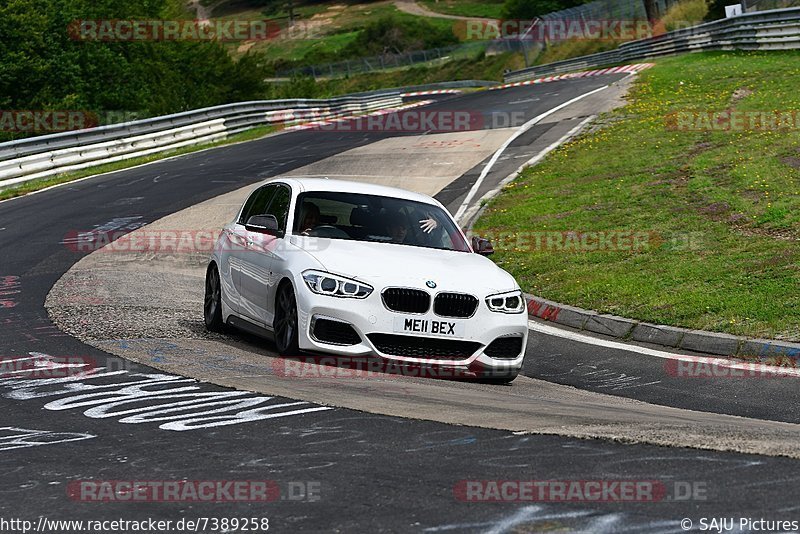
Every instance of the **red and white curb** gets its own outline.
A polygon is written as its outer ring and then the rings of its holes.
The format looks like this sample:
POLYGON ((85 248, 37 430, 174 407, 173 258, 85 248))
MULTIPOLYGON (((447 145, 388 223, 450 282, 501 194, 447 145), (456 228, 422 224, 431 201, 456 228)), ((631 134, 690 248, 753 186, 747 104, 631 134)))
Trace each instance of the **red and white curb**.
POLYGON ((334 124, 340 124, 358 118, 373 116, 377 116, 389 114, 407 110, 413 108, 427 105, 434 102, 433 100, 425 100, 400 106, 380 110, 363 115, 349 115, 327 120, 315 121, 285 128, 285 131, 291 131, 312 129, 334 124))
POLYGON ((530 85, 568 79, 583 78, 608 74, 625 73, 637 73, 655 65, 652 63, 642 63, 594 70, 577 72, 550 76, 518 82, 511 83, 490 87, 489 90, 493 90, 530 85))
POLYGON ((430 95, 449 94, 460 94, 464 91, 456 89, 444 89, 440 90, 419 91, 415 92, 403 93, 400 96, 403 98, 410 97, 430 95))

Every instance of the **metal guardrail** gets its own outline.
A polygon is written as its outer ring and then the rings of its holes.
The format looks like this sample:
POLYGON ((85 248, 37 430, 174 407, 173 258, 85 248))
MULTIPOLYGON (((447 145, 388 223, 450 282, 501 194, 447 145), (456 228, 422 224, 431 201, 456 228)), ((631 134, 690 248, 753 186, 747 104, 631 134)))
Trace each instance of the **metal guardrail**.
POLYGON ((504 82, 517 82, 545 75, 556 74, 679 53, 712 50, 775 50, 800 49, 800 8, 783 9, 750 13, 702 24, 653 37, 624 43, 613 50, 514 71, 506 74, 504 82))
POLYGON ((323 100, 306 99, 255 101, 211 107, 153 118, 87 129, 34 137, 0 144, 0 188, 31 180, 111 162, 143 156, 196 144, 211 142, 259 125, 280 124, 292 125, 303 121, 335 118, 397 106, 402 103, 401 93, 397 90, 369 95, 352 95, 323 100))
POLYGON ((354 93, 349 96, 364 96, 380 94, 397 91, 403 95, 411 92, 432 90, 447 89, 482 88, 500 85, 500 82, 487 80, 455 80, 457 81, 438 82, 434 82, 426 84, 391 88, 386 88, 363 92, 354 93))
POLYGON ((398 88, 377 90, 328 99, 294 99, 244 102, 200 109, 158 117, 86 129, 32 137, 0 144, 0 189, 31 180, 99 165, 176 149, 187 146, 220 140, 231 135, 257 126, 273 124, 294 125, 305 121, 330 119, 369 112, 401 105, 404 93, 416 91, 473 87, 488 87, 500 83, 486 80, 461 80, 398 88))

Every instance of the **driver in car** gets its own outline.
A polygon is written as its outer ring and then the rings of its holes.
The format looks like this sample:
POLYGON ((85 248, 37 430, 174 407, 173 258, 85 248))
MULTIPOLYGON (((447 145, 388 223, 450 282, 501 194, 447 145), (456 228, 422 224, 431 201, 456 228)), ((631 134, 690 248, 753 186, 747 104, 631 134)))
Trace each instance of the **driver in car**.
MULTIPOLYGON (((392 242, 397 243, 406 243, 408 238, 409 228, 407 225, 407 217, 400 212, 390 213, 387 226, 392 242)), ((419 220, 420 229, 426 234, 430 234, 438 227, 438 223, 431 215, 427 214, 424 219, 419 220)))
POLYGON ((307 236, 311 230, 320 224, 320 210, 318 206, 312 202, 307 201, 302 204, 300 231, 300 233, 307 236))
POLYGON ((389 214, 387 227, 389 235, 393 243, 405 243, 408 233, 408 228, 406 224, 405 217, 401 212, 397 212, 389 214))

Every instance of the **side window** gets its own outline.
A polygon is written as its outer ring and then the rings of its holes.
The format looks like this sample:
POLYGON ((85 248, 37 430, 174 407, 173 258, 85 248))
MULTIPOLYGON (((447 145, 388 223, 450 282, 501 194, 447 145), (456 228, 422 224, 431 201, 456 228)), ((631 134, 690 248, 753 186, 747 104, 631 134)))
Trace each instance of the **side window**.
POLYGON ((287 220, 291 198, 291 190, 286 186, 280 185, 282 186, 276 186, 277 190, 268 209, 265 213, 268 214, 274 215, 278 222, 278 226, 281 231, 286 231, 287 220))
POLYGON ((266 185, 253 192, 246 202, 243 209, 240 217, 238 223, 244 225, 251 216, 258 215, 262 215, 267 213, 266 209, 278 189, 278 185, 266 185))

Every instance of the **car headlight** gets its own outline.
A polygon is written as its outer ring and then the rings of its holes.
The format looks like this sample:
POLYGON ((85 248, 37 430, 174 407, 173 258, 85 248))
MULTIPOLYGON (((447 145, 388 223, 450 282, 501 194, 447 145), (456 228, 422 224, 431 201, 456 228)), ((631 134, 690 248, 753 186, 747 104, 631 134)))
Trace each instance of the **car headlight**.
POLYGON ((346 298, 356 298, 361 299, 365 298, 372 293, 373 287, 363 283, 336 275, 320 271, 305 271, 302 276, 310 290, 318 294, 346 298))
POLYGON ((494 312, 515 314, 522 313, 525 309, 525 302, 521 291, 517 290, 517 291, 508 292, 487 297, 485 301, 489 309, 494 312))

